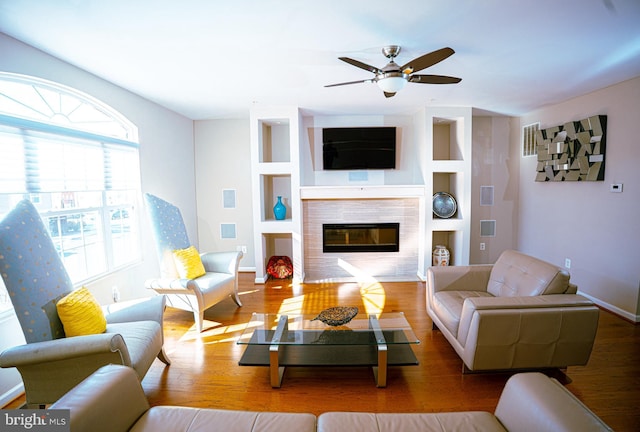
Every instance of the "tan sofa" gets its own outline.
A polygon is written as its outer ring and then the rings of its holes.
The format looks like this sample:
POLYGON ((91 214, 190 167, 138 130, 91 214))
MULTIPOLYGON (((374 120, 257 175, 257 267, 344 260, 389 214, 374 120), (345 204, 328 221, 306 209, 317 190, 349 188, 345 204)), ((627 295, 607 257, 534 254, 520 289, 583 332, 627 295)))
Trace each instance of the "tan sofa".
POLYGON ((472 371, 518 369, 563 368, 574 365, 585 365, 590 357, 597 330, 599 310, 590 300, 577 294, 577 287, 571 283, 569 274, 562 269, 549 263, 513 250, 506 250, 493 265, 483 265, 440 267, 431 267, 427 273, 426 305, 428 315, 462 359, 464 368, 472 371))
POLYGON ((480 411, 433 413, 365 413, 331 412, 321 414, 318 419, 318 432, 336 432, 341 431, 360 432, 429 431, 490 431, 539 432, 543 431, 568 432, 612 431, 608 426, 557 381, 537 372, 514 374, 507 382, 499 400, 494 414, 480 411))
POLYGON ((486 412, 427 413, 404 413, 388 414, 333 412, 323 413, 317 418, 309 413, 287 413, 238 411, 171 406, 150 407, 133 370, 119 365, 109 365, 100 369, 69 392, 53 405, 50 409, 69 409, 71 417, 70 427, 72 432, 168 431, 172 432, 209 430, 230 432, 251 431, 341 432, 345 431, 354 432, 433 430, 534 431, 603 431, 612 430, 557 381, 539 373, 527 373, 515 375, 509 379, 501 396, 494 414, 486 412))
POLYGON ((71 416, 70 426, 71 432, 139 432, 143 431, 158 432, 221 431, 229 432, 270 431, 283 431, 312 432, 316 430, 316 418, 313 414, 297 413, 283 413, 203 409, 190 407, 170 406, 150 407, 142 388, 133 370, 127 367, 118 365, 109 365, 103 367, 90 376, 52 405, 49 409, 69 409, 71 416))

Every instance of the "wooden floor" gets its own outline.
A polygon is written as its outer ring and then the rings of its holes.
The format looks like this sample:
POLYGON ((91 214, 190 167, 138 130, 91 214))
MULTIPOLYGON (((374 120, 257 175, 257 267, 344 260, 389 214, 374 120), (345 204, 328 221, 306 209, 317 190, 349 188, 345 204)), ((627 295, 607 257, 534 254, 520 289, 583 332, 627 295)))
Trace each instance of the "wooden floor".
MULTIPOLYGON (((471 410, 493 411, 509 374, 461 374, 462 362, 439 331, 432 331, 432 324, 425 311, 425 286, 422 282, 384 283, 307 284, 292 289, 290 282, 270 281, 265 285, 253 285, 253 273, 241 273, 241 298, 244 305, 240 309, 229 299, 206 311, 205 332, 195 333, 192 315, 184 311, 169 308, 165 315, 166 350, 173 363, 168 367, 156 359, 142 383, 151 405, 177 405, 265 411, 305 412, 317 414, 328 411, 425 412, 471 410), (271 389, 267 367, 238 366, 238 362, 245 348, 235 343, 253 312, 317 313, 325 307, 336 306, 359 306, 361 311, 403 311, 421 343, 412 347, 421 365, 389 368, 387 388, 376 388, 372 371, 368 368, 287 368, 281 389, 271 389)), ((640 431, 640 327, 602 310, 595 347, 588 365, 584 367, 569 367, 565 372, 571 382, 566 387, 616 431, 640 431)))

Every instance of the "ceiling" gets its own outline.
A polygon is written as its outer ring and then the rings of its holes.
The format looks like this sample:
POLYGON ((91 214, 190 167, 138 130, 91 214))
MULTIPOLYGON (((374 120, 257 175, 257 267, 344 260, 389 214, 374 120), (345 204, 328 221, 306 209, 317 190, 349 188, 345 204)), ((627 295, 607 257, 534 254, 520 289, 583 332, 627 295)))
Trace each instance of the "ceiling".
POLYGON ((640 0, 457 0, 405 0, 401 2, 348 0, 238 0, 228 1, 206 0, 0 0, 0 31, 192 119, 246 117, 252 104, 295 105, 316 114, 406 114, 425 106, 471 106, 480 111, 514 116, 602 88, 640 75, 640 0), (373 74, 338 60, 341 55, 381 68, 389 61, 380 53, 383 46, 392 44, 403 47, 396 61, 401 65, 423 54, 449 45, 457 53, 420 73, 450 75, 462 78, 461 84, 439 85, 410 83, 394 97, 387 99, 374 83, 324 88, 328 84, 372 78, 373 74))

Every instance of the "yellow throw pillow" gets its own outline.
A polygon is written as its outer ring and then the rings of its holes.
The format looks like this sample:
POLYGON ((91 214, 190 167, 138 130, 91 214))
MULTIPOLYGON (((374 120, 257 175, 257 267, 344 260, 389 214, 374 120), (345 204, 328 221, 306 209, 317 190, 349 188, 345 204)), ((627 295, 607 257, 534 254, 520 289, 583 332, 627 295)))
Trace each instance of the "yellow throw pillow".
POLYGON ((106 329, 106 320, 101 307, 89 290, 85 287, 81 287, 59 300, 56 306, 59 317, 63 325, 66 336, 70 337, 84 335, 104 333, 106 329))
POLYGON ((206 271, 204 267, 198 251, 194 246, 190 246, 189 248, 176 250, 173 251, 173 256, 179 276, 184 279, 193 279, 204 275, 206 271))

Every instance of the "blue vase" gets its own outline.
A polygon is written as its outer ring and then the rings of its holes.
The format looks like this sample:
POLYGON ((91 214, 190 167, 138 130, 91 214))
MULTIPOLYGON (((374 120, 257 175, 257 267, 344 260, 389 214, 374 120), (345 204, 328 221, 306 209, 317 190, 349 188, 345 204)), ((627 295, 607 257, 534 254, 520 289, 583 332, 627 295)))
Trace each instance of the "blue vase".
POLYGON ((284 204, 282 203, 281 196, 277 196, 277 202, 273 209, 276 220, 284 220, 286 216, 286 208, 284 204))

